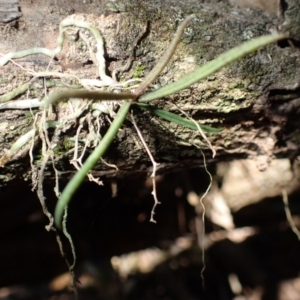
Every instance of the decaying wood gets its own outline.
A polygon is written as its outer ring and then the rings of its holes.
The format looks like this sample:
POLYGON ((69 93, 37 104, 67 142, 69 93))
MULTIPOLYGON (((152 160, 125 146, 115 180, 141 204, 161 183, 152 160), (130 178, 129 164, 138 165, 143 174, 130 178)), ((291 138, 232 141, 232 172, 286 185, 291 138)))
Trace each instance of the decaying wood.
POLYGON ((19 10, 18 0, 1 0, 0 3, 0 24, 10 22, 22 16, 22 14, 19 10))
MULTIPOLYGON (((147 113, 134 109, 138 125, 156 160, 161 163, 159 172, 164 172, 185 166, 194 166, 204 163, 199 145, 206 154, 208 163, 249 157, 256 159, 259 169, 265 169, 274 157, 296 158, 299 151, 299 97, 300 93, 299 80, 299 50, 286 43, 266 47, 242 59, 203 81, 180 93, 168 98, 153 102, 153 104, 179 114, 184 111, 197 121, 215 127, 224 128, 221 133, 207 136, 217 151, 217 156, 211 160, 211 152, 199 134, 188 129, 161 120, 147 113)), ((85 5, 82 11, 93 15, 82 15, 85 19, 97 25, 105 40, 109 73, 125 64, 130 54, 131 46, 148 19, 151 21, 148 34, 137 48, 135 60, 130 71, 122 76, 126 79, 148 73, 165 50, 181 20, 189 13, 196 16, 186 30, 182 41, 171 62, 157 81, 162 85, 171 82, 229 49, 253 38, 276 31, 282 20, 259 11, 243 10, 221 3, 201 3, 194 1, 179 3, 171 9, 153 1, 141 2, 129 1, 120 8, 113 12, 110 5, 96 2, 85 5)), ((0 45, 0 53, 40 46, 54 49, 59 22, 69 13, 73 12, 79 14, 81 10, 69 6, 67 11, 58 10, 54 3, 46 4, 38 1, 33 3, 21 3, 21 8, 24 15, 19 21, 19 26, 6 30, 4 43, 0 45)), ((94 175, 104 177, 135 175, 150 173, 151 164, 131 123, 129 118, 105 157, 106 162, 118 166, 118 171, 102 163, 98 164, 94 171, 94 175)), ((28 111, 18 110, 6 110, 0 112, 0 150, 1 156, 18 137, 32 128, 32 120, 28 111)), ((86 65, 90 58, 80 53, 75 42, 69 41, 54 66, 64 72, 67 68, 72 73, 96 76, 94 65, 86 65)), ((33 78, 17 66, 10 63, 0 69, 0 93, 3 94, 33 78)), ((31 173, 27 153, 17 156, 1 170, 0 179, 2 183, 18 176, 29 178, 31 173)), ((67 161, 73 157, 64 150, 64 141, 76 134, 76 125, 71 129, 61 135, 56 162, 58 169, 64 172, 66 179, 75 171, 72 165, 67 161)), ((20 64, 27 69, 45 69, 49 61, 48 57, 36 56, 20 59, 20 64)), ((43 88, 37 88, 23 98, 43 93, 43 88)), ((62 118, 64 114, 58 109, 56 117, 62 118)), ((53 176, 49 168, 48 177, 53 176)), ((34 150, 39 153, 37 144, 34 150)))

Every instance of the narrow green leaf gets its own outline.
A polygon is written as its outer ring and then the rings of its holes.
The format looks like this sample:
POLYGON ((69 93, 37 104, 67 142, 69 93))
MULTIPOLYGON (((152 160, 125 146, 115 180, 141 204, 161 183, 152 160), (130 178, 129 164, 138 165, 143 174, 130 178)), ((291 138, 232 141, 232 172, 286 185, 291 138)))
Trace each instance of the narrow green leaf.
POLYGON ((205 65, 186 75, 177 81, 167 85, 155 91, 143 95, 137 100, 140 102, 147 102, 173 94, 187 88, 210 75, 212 75, 223 67, 236 60, 256 50, 261 47, 277 41, 289 37, 283 34, 279 34, 277 35, 271 35, 263 36, 256 38, 252 40, 223 53, 215 59, 205 64, 205 65))
MULTIPOLYGON (((141 108, 150 111, 151 113, 168 121, 178 124, 196 131, 198 131, 196 124, 192 121, 165 110, 159 109, 153 106, 147 104, 141 103, 135 103, 141 108)), ((217 133, 222 131, 224 129, 215 128, 205 125, 203 125, 199 124, 200 128, 205 132, 210 133, 217 133)))

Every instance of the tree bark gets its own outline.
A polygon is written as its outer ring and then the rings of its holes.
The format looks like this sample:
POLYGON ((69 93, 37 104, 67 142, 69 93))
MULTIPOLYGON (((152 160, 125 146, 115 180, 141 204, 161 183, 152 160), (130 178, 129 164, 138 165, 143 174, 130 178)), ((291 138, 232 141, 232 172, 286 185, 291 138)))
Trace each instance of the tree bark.
MULTIPOLYGON (((160 163, 159 174, 185 166, 193 167, 203 163, 203 157, 199 147, 204 151, 207 163, 250 157, 256 159, 259 169, 265 169, 274 157, 296 158, 299 151, 298 131, 299 125, 298 113, 299 107, 299 51, 294 43, 282 42, 276 45, 270 45, 234 63, 212 76, 175 95, 153 102, 152 104, 180 115, 183 111, 195 120, 207 125, 223 129, 221 133, 207 135, 217 154, 213 159, 207 144, 197 132, 165 121, 133 107, 134 114, 140 129, 156 161, 160 163)), ((251 39, 277 30, 284 20, 260 11, 242 10, 221 2, 201 3, 191 0, 180 3, 157 3, 153 1, 141 2, 129 1, 113 8, 105 3, 95 2, 83 5, 79 3, 66 7, 57 7, 52 3, 46 4, 42 1, 33 3, 21 2, 22 17, 17 25, 10 27, 6 25, 1 28, 5 41, 0 47, 1 53, 20 50, 38 46, 55 49, 59 22, 72 12, 76 14, 87 13, 79 16, 97 26, 105 39, 106 57, 109 74, 115 69, 125 65, 137 37, 144 27, 147 19, 151 22, 146 35, 135 50, 135 59, 129 71, 121 75, 123 81, 133 77, 142 77, 149 72, 166 49, 178 26, 186 15, 195 14, 193 20, 186 29, 182 40, 172 60, 155 83, 162 85, 172 82, 231 48, 251 39)), ((117 165, 118 171, 101 162, 94 168, 93 174, 102 177, 117 177, 146 175, 151 171, 152 165, 132 124, 129 117, 104 158, 107 163, 117 165)), ((7 109, 0 112, 0 152, 2 156, 20 136, 32 129, 33 119, 28 111, 7 109)), ((78 41, 72 41, 71 37, 73 33, 69 33, 68 42, 54 65, 53 69, 76 74, 97 76, 94 65, 89 66, 88 50, 81 49, 78 41)), ((2 184, 16 177, 30 178, 32 174, 29 161, 27 148, 17 154, 1 169, 0 182, 2 184)), ((65 174, 66 179, 77 170, 68 162, 73 157, 65 143, 76 135, 76 121, 74 126, 61 133, 56 149, 55 159, 56 167, 65 174)), ((34 78, 12 62, 1 68, 1 95, 34 78)), ((38 55, 22 58, 19 63, 24 67, 41 71, 46 69, 50 58, 38 55)), ((22 98, 42 97, 44 90, 41 80, 38 85, 22 98)), ((60 120, 66 116, 66 104, 62 103, 56 108, 55 119, 60 120)), ((35 145, 35 160, 37 164, 40 158, 41 146, 38 140, 35 145)), ((103 116, 101 134, 108 128, 108 116, 103 116)), ((44 175, 53 178, 53 172, 50 168, 44 175)))

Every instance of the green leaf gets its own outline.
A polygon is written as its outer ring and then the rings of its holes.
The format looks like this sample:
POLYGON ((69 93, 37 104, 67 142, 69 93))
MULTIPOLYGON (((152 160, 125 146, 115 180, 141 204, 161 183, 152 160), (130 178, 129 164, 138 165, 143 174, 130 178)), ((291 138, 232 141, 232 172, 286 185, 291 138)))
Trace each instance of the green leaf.
MULTIPOLYGON (((161 109, 159 109, 153 106, 147 104, 141 103, 135 103, 141 108, 150 111, 151 113, 168 121, 178 124, 196 131, 198 131, 196 124, 192 121, 186 118, 184 118, 168 111, 161 109)), ((222 131, 224 129, 215 128, 205 125, 203 125, 199 124, 200 128, 205 132, 210 133, 217 133, 222 131)))
POLYGON ((137 100, 140 102, 147 102, 173 94, 187 88, 210 75, 214 74, 223 67, 236 60, 256 50, 261 47, 277 41, 281 39, 287 38, 289 36, 282 34, 272 35, 263 36, 254 39, 241 45, 227 51, 223 53, 215 59, 205 64, 205 65, 186 75, 177 81, 167 85, 155 91, 143 95, 137 100))

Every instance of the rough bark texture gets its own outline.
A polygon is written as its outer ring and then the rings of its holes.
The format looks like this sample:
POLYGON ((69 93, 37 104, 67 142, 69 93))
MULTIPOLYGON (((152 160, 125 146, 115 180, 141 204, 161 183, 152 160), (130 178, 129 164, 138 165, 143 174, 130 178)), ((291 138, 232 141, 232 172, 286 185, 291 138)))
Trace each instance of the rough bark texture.
MULTIPOLYGON (((299 49, 288 47, 287 42, 279 45, 270 45, 240 60, 207 79, 171 97, 154 102, 156 106, 181 114, 179 108, 201 123, 225 129, 220 133, 208 136, 217 153, 214 162, 244 157, 257 158, 259 168, 264 169, 274 157, 296 157, 299 151, 298 134, 299 120, 294 117, 298 114, 299 92, 298 84, 299 70, 299 49)), ((174 81, 195 68, 214 58, 223 52, 252 38, 273 32, 283 22, 272 15, 264 14, 260 11, 246 10, 242 11, 222 3, 200 3, 193 1, 167 9, 166 5, 151 1, 135 3, 130 1, 114 12, 104 3, 82 4, 80 9, 93 14, 79 17, 96 24, 104 37, 109 71, 125 64, 133 42, 145 24, 146 19, 150 20, 149 31, 136 50, 136 58, 130 71, 122 76, 126 79, 148 73, 165 50, 179 23, 185 16, 192 13, 196 16, 186 30, 182 41, 171 62, 157 81, 162 85, 174 81)), ((202 155, 196 145, 203 149, 208 158, 212 155, 200 136, 192 131, 159 119, 147 113, 135 112, 139 126, 156 160, 161 163, 160 169, 164 171, 185 165, 193 166, 202 162, 202 155)), ((5 42, 1 46, 1 53, 29 48, 33 46, 43 46, 51 49, 55 47, 58 24, 64 18, 66 13, 78 12, 76 3, 65 12, 63 5, 58 8, 50 3, 37 2, 28 4, 21 2, 24 21, 20 20, 18 27, 6 28, 5 42)), ((107 176, 122 176, 146 171, 151 165, 132 125, 128 120, 105 157, 106 161, 118 165, 119 171, 112 169, 101 163, 95 168, 94 175, 107 176)), ((6 110, 1 112, 0 152, 4 153, 19 136, 29 130, 33 124, 28 111, 18 110, 6 110)), ((81 54, 77 44, 70 39, 56 63, 56 68, 71 69, 72 73, 95 76, 95 66, 83 66, 89 58, 81 54), (71 51, 75 52, 75 58, 70 56, 71 51)), ((33 78, 18 67, 10 63, 1 69, 1 93, 6 92, 33 78)), ((27 155, 23 159, 17 155, 10 163, 6 164, 2 170, 1 181, 7 181, 16 176, 28 177, 29 168, 27 155)), ((21 58, 21 64, 27 68, 44 69, 49 59, 42 56, 21 58)), ((61 145, 57 146, 58 167, 67 171, 74 170, 67 162, 73 154, 65 155, 63 140, 67 139, 61 135, 61 145)), ((31 90, 27 97, 39 96, 43 91, 42 86, 31 90)), ((65 105, 61 105, 57 113, 57 118, 64 117, 65 105)), ((70 137, 75 136, 75 129, 64 134, 70 137)))
MULTIPOLYGON (((68 228, 73 237, 78 257, 76 275, 79 279, 82 299, 230 299, 239 294, 259 299, 286 299, 286 290, 295 292, 298 300, 299 249, 300 245, 286 220, 281 193, 286 190, 289 194, 290 208, 293 214, 299 214, 299 169, 296 158, 299 152, 299 61, 297 21, 293 22, 296 0, 279 1, 285 6, 274 7, 276 1, 229 1, 236 4, 258 7, 274 13, 279 11, 278 17, 258 11, 242 10, 217 1, 121 1, 122 5, 112 1, 108 3, 99 1, 25 1, 20 1, 23 18, 0 26, 0 54, 40 46, 55 49, 59 22, 72 13, 97 25, 105 40, 106 56, 109 73, 126 63, 134 41, 144 27, 146 20, 150 20, 150 28, 136 50, 136 56, 130 71, 119 75, 124 80, 134 77, 142 77, 150 71, 169 43, 179 23, 186 15, 194 13, 196 17, 189 25, 172 60, 156 83, 163 85, 173 81, 225 51, 254 37, 269 33, 279 27, 291 33, 293 39, 257 51, 187 90, 152 104, 180 114, 179 108, 204 124, 224 128, 222 133, 207 136, 217 151, 217 156, 212 160, 210 151, 197 133, 167 122, 134 108, 135 117, 162 173, 184 167, 190 168, 182 172, 172 173, 157 178, 157 194, 162 204, 156 210, 157 226, 149 222, 152 205, 151 184, 143 178, 151 171, 151 164, 140 142, 129 118, 105 157, 106 161, 118 165, 119 171, 99 162, 93 174, 107 180, 102 188, 86 181, 76 194, 70 206, 68 228), (148 274, 141 272, 120 281, 111 268, 111 257, 147 248, 152 248, 134 255, 142 260, 131 264, 140 266, 157 252, 153 247, 158 247, 166 260, 148 274), (203 239, 202 207, 198 196, 204 193, 209 183, 209 179, 204 169, 189 169, 203 165, 202 155, 196 146, 201 146, 206 155, 210 171, 216 177, 210 192, 206 198, 206 235, 203 239), (235 273, 244 290, 234 292, 227 280, 235 273), (204 239, 208 247, 205 254, 204 291, 200 274, 203 266, 201 248, 204 239), (113 198, 108 178, 117 176, 118 196, 113 198), (254 160, 235 160, 238 158, 254 158, 254 160)), ((73 299, 71 295, 53 296, 58 290, 61 294, 70 281, 68 276, 56 278, 48 287, 49 280, 68 269, 61 257, 53 235, 45 232, 44 227, 47 223, 31 184, 31 170, 27 146, 0 169, 0 258, 0 288, 19 283, 24 286, 0 289, 0 297, 23 295, 17 299, 73 299)), ((84 43, 73 30, 68 30, 64 50, 50 66, 51 70, 93 79, 98 76, 84 43)), ((28 110, 8 110, 0 110, 0 156, 22 135, 32 128, 34 119, 28 110)), ((79 121, 74 121, 60 136, 54 149, 56 168, 61 171, 60 183, 66 183, 75 170, 69 161, 74 156, 70 152, 79 121)), ((10 63, 0 69, 0 95, 4 94, 33 78, 31 74, 10 63)), ((50 161, 45 171, 44 192, 49 210, 53 211, 57 199, 53 192, 54 174, 50 161)), ((50 59, 40 55, 19 59, 18 64, 27 69, 44 72, 50 59)), ((24 94, 21 99, 40 97, 44 95, 43 78, 35 80, 28 94, 24 94)), ((71 113, 68 103, 59 103, 52 118, 60 121, 71 113)), ((42 144, 37 136, 34 152, 35 166, 39 169, 42 158, 42 144)), ((102 123, 101 134, 106 133, 111 116, 104 115, 98 120, 102 123)), ((85 137, 90 130, 86 122, 79 137, 85 137)), ((92 45, 94 39, 85 32, 92 45)), ((54 131, 49 130, 50 140, 54 131)), ((300 219, 293 218, 297 225, 300 219)), ((80 152, 84 145, 81 141, 80 152)))

